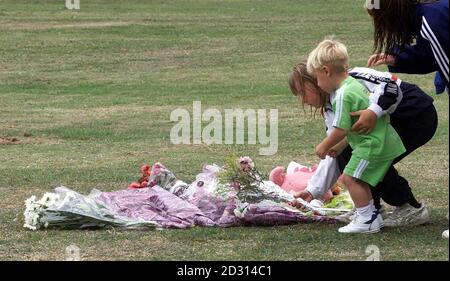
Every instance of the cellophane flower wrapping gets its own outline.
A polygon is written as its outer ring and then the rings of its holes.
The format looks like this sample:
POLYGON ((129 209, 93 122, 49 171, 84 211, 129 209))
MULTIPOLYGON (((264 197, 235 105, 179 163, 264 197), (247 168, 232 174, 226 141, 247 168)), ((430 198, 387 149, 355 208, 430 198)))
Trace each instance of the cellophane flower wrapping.
POLYGON ((116 214, 99 201, 92 196, 85 196, 78 193, 65 187, 57 187, 53 193, 45 193, 39 201, 34 195, 25 201, 26 208, 24 214, 25 222, 23 227, 33 230, 45 228, 77 229, 115 227, 119 228, 136 229, 147 229, 156 227, 155 222, 142 220, 130 219, 116 214))

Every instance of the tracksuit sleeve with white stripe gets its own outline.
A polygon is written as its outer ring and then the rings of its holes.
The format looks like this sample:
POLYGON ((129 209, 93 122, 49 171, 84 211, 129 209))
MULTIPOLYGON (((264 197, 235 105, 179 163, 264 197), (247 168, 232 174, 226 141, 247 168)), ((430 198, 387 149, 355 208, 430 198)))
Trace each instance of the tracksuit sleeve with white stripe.
POLYGON ((445 82, 448 89, 449 85, 449 0, 442 0, 435 2, 417 4, 413 20, 413 24, 417 34, 416 45, 410 45, 393 49, 389 52, 396 55, 395 66, 389 66, 389 71, 396 73, 423 74, 438 71, 440 75, 445 82))

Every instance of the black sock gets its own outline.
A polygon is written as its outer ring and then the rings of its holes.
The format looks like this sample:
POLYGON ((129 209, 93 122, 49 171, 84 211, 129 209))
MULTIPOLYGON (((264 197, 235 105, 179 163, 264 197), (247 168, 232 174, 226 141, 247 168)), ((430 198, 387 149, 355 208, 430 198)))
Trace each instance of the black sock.
POLYGON ((421 203, 419 203, 416 199, 412 193, 409 200, 408 199, 408 204, 409 204, 415 208, 420 208, 422 206, 421 203))
POLYGON ((381 202, 380 198, 378 198, 374 197, 373 200, 375 208, 378 210, 381 208, 381 204, 380 200, 381 202))

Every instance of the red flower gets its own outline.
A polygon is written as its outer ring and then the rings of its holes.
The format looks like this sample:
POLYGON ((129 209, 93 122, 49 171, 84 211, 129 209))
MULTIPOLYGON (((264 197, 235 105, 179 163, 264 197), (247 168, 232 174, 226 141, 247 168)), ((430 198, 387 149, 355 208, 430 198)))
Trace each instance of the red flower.
POLYGON ((136 182, 132 182, 128 187, 130 189, 136 189, 141 188, 141 184, 140 184, 136 182))

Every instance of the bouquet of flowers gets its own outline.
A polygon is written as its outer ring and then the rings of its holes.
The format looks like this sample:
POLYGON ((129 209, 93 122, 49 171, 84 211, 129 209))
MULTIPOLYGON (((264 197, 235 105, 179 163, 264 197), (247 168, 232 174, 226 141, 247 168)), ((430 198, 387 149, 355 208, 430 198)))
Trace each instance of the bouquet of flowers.
POLYGON ((78 229, 91 228, 102 228, 110 226, 132 229, 141 229, 156 228, 156 222, 139 220, 120 216, 93 197, 89 196, 84 196, 74 191, 64 187, 57 187, 54 193, 45 193, 42 198, 38 200, 35 195, 29 198, 25 201, 26 208, 24 214, 25 223, 23 227, 33 230, 44 228, 78 229))
POLYGON ((256 168, 253 161, 249 156, 239 158, 235 157, 230 158, 218 174, 219 184, 217 192, 222 195, 230 192, 235 193, 238 199, 242 202, 252 203, 262 201, 262 190, 261 188, 264 184, 263 176, 261 174, 256 168))

